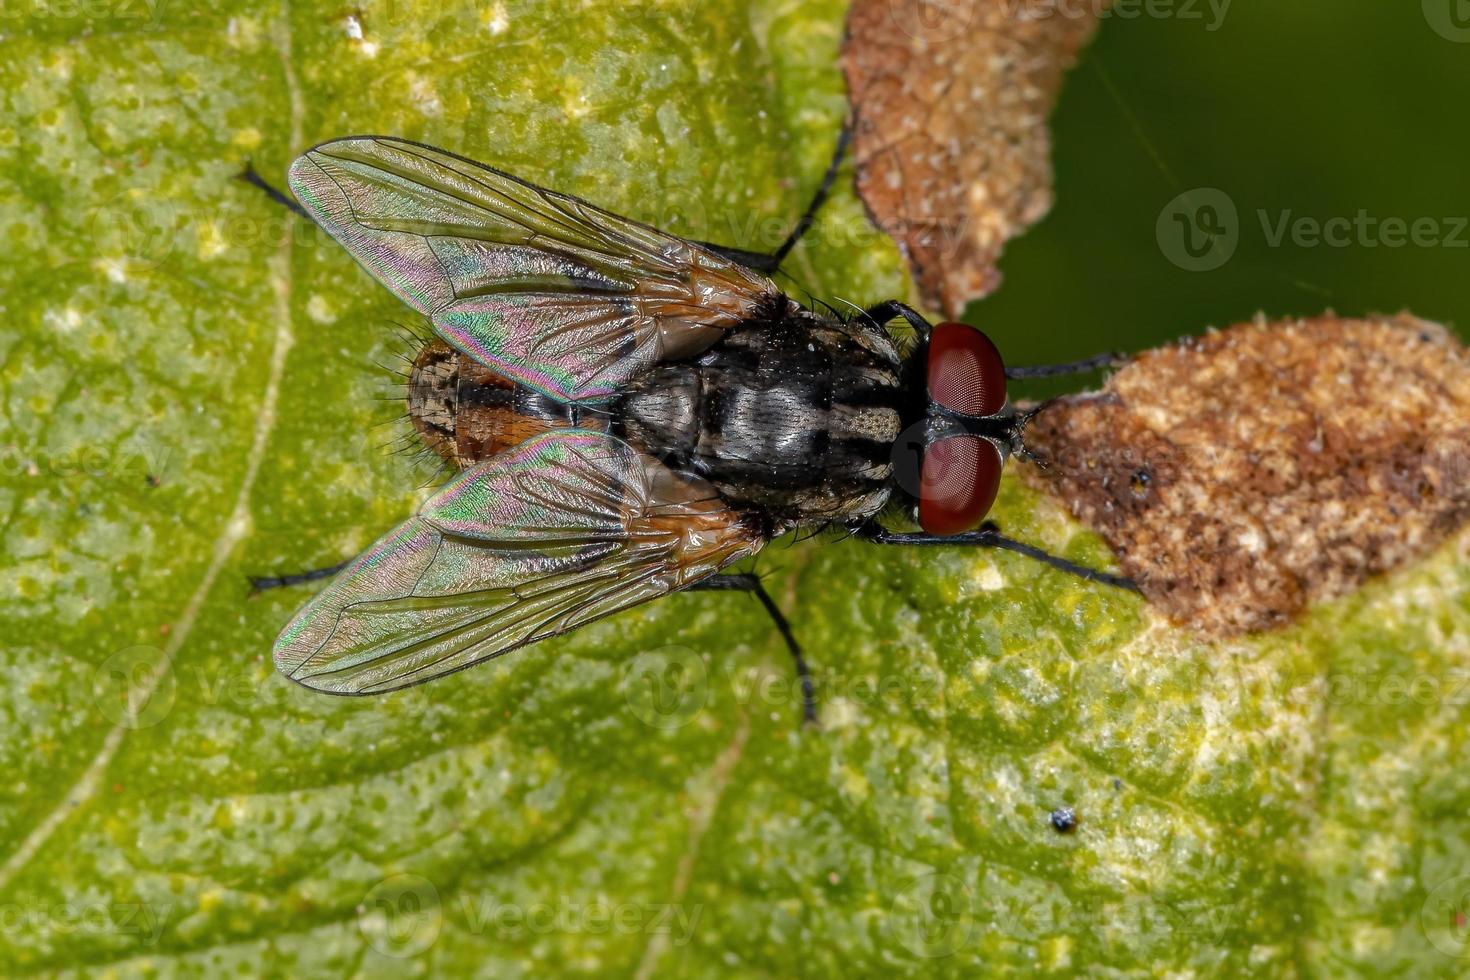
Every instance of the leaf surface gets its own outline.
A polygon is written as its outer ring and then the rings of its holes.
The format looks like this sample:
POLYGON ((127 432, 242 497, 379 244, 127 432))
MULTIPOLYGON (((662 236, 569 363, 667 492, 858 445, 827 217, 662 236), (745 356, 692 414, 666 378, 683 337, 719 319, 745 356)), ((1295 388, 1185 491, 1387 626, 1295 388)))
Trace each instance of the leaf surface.
MULTIPOLYGON (((1157 623, 1139 600, 1063 579, 1012 555, 874 550, 855 541, 773 548, 762 560, 817 669, 824 729, 804 732, 787 656, 759 607, 736 596, 677 596, 444 682, 383 698, 336 700, 294 686, 271 670, 270 643, 304 598, 300 589, 247 598, 247 577, 331 564, 353 554, 416 507, 423 467, 377 447, 403 433, 396 403, 379 403, 408 313, 329 240, 232 179, 247 158, 277 181, 302 147, 354 132, 390 133, 446 147, 678 233, 753 248, 778 244, 822 173, 846 103, 837 60, 845 10, 838 2, 737 5, 468 3, 114 5, 107 17, 34 9, 0 37, 0 371, 3 543, 0 547, 0 973, 110 972, 116 976, 283 975, 961 976, 979 971, 1340 973, 1356 967, 1433 973, 1457 966, 1458 879, 1470 866, 1463 685, 1470 660, 1470 577, 1463 534, 1423 561, 1263 639, 1206 644, 1157 623), (1076 810, 1077 830, 1060 835, 1048 818, 1061 805, 1076 810)), ((903 294, 900 260, 845 183, 792 269, 814 296, 862 303, 903 294)), ((1012 477, 997 512, 1008 533, 1090 564, 1111 561, 1102 544, 1012 477)))

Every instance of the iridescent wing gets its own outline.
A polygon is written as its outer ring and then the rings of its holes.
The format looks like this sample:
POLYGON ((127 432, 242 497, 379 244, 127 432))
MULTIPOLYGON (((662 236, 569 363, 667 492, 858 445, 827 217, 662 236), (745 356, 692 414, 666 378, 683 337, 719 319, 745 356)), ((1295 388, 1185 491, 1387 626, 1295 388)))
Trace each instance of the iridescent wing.
POLYGON ((290 168, 290 186, 307 211, 376 278, 416 310, 428 316, 440 337, 475 359, 521 383, 565 400, 607 398, 624 382, 660 361, 691 356, 713 344, 728 330, 777 300, 780 293, 769 279, 696 244, 602 210, 576 198, 547 191, 467 159, 407 141, 382 137, 355 137, 322 144, 299 157, 290 168))
POLYGON ((309 688, 336 694, 376 694, 410 686, 466 667, 690 585, 759 550, 765 542, 701 480, 682 477, 618 439, 590 430, 562 430, 531 439, 463 473, 429 500, 418 515, 387 534, 334 578, 285 628, 274 647, 274 662, 281 672, 309 688))

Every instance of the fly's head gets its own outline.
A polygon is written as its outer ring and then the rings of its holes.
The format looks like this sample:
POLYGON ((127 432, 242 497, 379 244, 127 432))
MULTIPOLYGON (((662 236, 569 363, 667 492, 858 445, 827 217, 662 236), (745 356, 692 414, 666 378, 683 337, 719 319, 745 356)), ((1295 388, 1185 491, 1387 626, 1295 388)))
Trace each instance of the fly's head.
POLYGON ((1019 415, 1009 408, 1004 363, 994 343, 981 331, 964 323, 938 323, 931 335, 924 367, 926 406, 921 439, 922 455, 918 477, 918 521, 927 533, 948 536, 978 529, 996 500, 1005 461, 1012 455, 1028 456, 1021 436, 1032 415, 1019 415))

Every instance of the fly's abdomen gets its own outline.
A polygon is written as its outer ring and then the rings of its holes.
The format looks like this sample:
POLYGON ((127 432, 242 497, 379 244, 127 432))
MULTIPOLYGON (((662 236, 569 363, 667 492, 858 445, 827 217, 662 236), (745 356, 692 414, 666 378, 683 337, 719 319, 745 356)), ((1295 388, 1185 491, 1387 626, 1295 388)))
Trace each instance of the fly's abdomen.
POLYGON ((462 470, 551 429, 572 427, 576 420, 573 407, 508 380, 440 341, 428 343, 417 356, 410 374, 407 397, 409 415, 416 430, 429 447, 454 466, 462 470))

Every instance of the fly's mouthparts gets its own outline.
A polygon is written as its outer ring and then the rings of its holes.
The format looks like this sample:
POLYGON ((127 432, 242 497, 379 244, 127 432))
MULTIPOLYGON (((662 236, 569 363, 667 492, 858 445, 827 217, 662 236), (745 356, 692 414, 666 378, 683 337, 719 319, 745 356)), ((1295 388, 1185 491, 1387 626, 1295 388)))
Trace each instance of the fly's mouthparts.
POLYGON ((1031 463, 1044 470, 1049 467, 1048 461, 1033 452, 1024 445, 1024 433, 1036 417, 1044 411, 1061 400, 1061 396, 1047 400, 1026 411, 1016 414, 1013 419, 1014 423, 1010 438, 1011 455, 1031 463))
POLYGON ((1048 466, 1047 461, 1027 448, 1024 441, 1024 432, 1035 417, 1055 401, 1050 400, 1024 412, 1009 410, 1001 414, 990 416, 973 416, 931 403, 928 424, 924 439, 925 446, 948 439, 963 436, 976 436, 990 440, 1003 450, 1006 456, 1020 459, 1044 469, 1048 466))
POLYGON ((1021 413, 1009 412, 996 415, 978 416, 956 411, 931 402, 926 443, 959 436, 977 436, 991 440, 1014 451, 1021 450, 1020 437, 1034 412, 1021 413))

